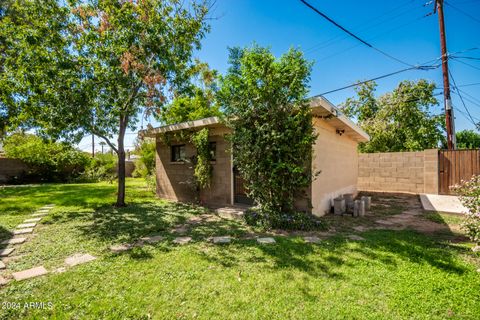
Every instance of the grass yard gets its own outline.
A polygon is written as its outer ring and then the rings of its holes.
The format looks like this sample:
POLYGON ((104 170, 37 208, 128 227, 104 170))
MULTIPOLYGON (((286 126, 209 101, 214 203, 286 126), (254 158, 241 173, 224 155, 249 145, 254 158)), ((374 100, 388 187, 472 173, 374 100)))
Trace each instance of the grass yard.
POLYGON ((261 245, 249 236, 256 232, 240 222, 219 218, 191 224, 187 233, 194 241, 185 245, 175 245, 171 242, 176 236, 173 228, 207 213, 206 209, 157 199, 146 188, 142 180, 130 179, 127 185, 128 207, 119 209, 112 208, 116 186, 108 183, 28 186, 0 188, 0 241, 9 238, 14 227, 29 217, 34 210, 51 203, 56 205, 49 215, 45 217, 25 243, 17 246, 2 275, 7 278, 14 272, 42 265, 49 271, 48 275, 18 282, 12 281, 0 289, 0 319, 151 319, 451 319, 480 319, 480 255, 470 251, 472 244, 457 234, 459 219, 442 214, 422 213, 417 217, 422 223, 438 226, 440 231, 424 233, 414 229, 394 230, 374 228, 372 220, 393 216, 409 209, 415 198, 386 200, 374 196, 372 213, 364 218, 326 217, 325 221, 331 232, 317 232, 322 241, 318 244, 304 243, 301 232, 288 235, 274 234, 277 244, 261 245), (163 234, 164 240, 156 244, 137 247, 122 253, 113 253, 108 249, 112 244, 129 243, 149 234, 163 234), (75 253, 88 253, 97 257, 95 261, 69 268, 61 273, 52 272, 63 266, 64 259, 75 253), (230 245, 216 245, 207 240, 213 235, 230 235, 236 237, 230 245), (24 308, 24 302, 52 302, 52 308, 24 308), (361 235, 365 241, 351 241, 347 236, 353 234, 361 235), (360 223, 367 231, 358 232, 351 229, 360 223))

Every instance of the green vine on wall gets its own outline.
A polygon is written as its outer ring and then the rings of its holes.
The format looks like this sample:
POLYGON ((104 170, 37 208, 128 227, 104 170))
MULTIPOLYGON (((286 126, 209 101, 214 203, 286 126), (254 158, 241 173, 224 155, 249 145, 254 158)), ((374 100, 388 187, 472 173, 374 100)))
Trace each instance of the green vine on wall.
MULTIPOLYGON (((171 145, 173 141, 190 141, 195 147, 197 151, 196 157, 191 161, 194 171, 194 181, 192 182, 196 189, 204 189, 210 187, 212 178, 213 169, 211 163, 211 156, 208 138, 209 136, 209 128, 205 128, 198 131, 186 130, 182 130, 175 132, 169 132, 165 133, 160 136, 161 141, 167 145, 171 145)), ((188 158, 186 162, 190 162, 188 158)))
POLYGON ((199 187, 203 189, 210 187, 212 176, 211 154, 210 151, 208 138, 209 136, 209 130, 205 128, 201 130, 192 134, 190 139, 192 143, 193 143, 197 150, 197 157, 196 162, 194 166, 194 175, 199 187))

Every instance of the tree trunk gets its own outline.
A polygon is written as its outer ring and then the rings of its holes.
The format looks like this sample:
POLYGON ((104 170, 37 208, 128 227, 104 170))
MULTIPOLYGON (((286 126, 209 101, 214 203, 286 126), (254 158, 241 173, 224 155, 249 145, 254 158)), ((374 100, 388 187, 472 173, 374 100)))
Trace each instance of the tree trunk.
POLYGON ((118 146, 117 150, 118 160, 118 186, 116 207, 122 207, 126 206, 125 201, 125 159, 124 138, 126 129, 128 121, 128 117, 121 114, 120 119, 120 125, 118 139, 118 146))

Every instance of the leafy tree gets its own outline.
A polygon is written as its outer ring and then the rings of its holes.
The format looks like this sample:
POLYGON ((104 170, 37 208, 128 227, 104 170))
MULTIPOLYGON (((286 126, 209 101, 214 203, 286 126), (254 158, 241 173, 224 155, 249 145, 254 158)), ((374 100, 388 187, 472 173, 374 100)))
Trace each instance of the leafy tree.
POLYGON ((3 99, 8 106, 20 107, 20 120, 33 121, 32 125, 40 127, 48 135, 70 138, 92 133, 103 139, 118 156, 118 190, 116 206, 125 206, 125 159, 124 138, 127 128, 133 129, 143 108, 146 115, 160 113, 163 105, 177 93, 186 89, 192 68, 192 52, 200 47, 200 42, 208 28, 206 24, 207 7, 206 3, 191 2, 185 6, 178 0, 159 1, 153 0, 133 1, 101 0, 80 1, 72 0, 62 6, 55 0, 47 0, 43 2, 12 0, 12 17, 22 17, 17 19, 4 19, 0 30, 6 31, 9 47, 6 79, 13 79, 14 85, 10 86, 10 99, 3 99), (37 55, 37 50, 40 55, 31 62, 29 57, 37 55), (45 43, 43 37, 46 32, 48 37, 45 43), (116 144, 113 139, 116 134, 118 138, 116 144))
POLYGON ((394 90, 379 97, 375 97, 376 84, 372 82, 361 84, 355 88, 358 97, 347 99, 341 110, 348 116, 356 117, 359 124, 371 137, 370 141, 359 145, 360 152, 389 152, 422 150, 430 148, 436 148, 442 140, 444 127, 444 119, 442 115, 433 115, 429 109, 438 102, 433 93, 435 85, 425 80, 414 81, 403 81, 394 90))
POLYGON ((29 167, 26 178, 25 179, 33 181, 42 181, 59 182, 70 181, 83 173, 90 163, 90 157, 85 153, 75 149, 68 143, 62 143, 45 140, 40 137, 30 134, 16 133, 5 138, 4 143, 4 149, 7 157, 19 159, 23 160, 29 167))
POLYGON ((181 95, 175 98, 171 104, 165 107, 163 111, 160 115, 159 120, 166 124, 170 124, 201 119, 214 116, 221 116, 222 113, 216 99, 216 93, 218 90, 218 74, 216 70, 211 70, 207 64, 196 61, 196 64, 192 71, 192 76, 195 81, 190 88, 181 95))
POLYGON ((294 210, 294 198, 311 180, 309 162, 315 138, 309 104, 307 99, 308 85, 312 64, 307 62, 300 51, 292 49, 277 59, 267 48, 254 46, 246 49, 235 48, 230 50, 230 67, 226 76, 222 79, 219 98, 226 113, 227 123, 233 130, 231 138, 234 162, 245 180, 250 196, 260 205, 263 224, 270 227, 276 227, 292 217, 294 210))
POLYGON ((135 153, 140 157, 135 161, 135 169, 132 174, 135 176, 139 176, 145 178, 149 176, 154 174, 155 166, 156 143, 153 139, 153 141, 149 139, 145 139, 138 144, 136 147, 135 153))
POLYGON ((480 134, 476 132, 473 130, 464 130, 456 133, 456 138, 457 148, 460 149, 473 149, 480 148, 480 134))

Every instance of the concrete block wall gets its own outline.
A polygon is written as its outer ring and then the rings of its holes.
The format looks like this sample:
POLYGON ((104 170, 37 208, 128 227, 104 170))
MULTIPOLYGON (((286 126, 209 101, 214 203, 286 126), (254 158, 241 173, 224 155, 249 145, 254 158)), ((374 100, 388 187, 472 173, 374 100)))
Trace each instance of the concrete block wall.
POLYGON ((413 152, 375 153, 365 154, 359 154, 358 189, 364 191, 399 192, 420 193, 438 193, 438 149, 423 150, 425 151, 413 152))
MULTIPOLYGON (((193 174, 192 164, 180 162, 175 163, 171 161, 171 147, 157 140, 156 166, 157 192, 157 196, 163 198, 185 202, 192 202, 196 200, 196 191, 192 188, 193 174)), ((205 204, 215 206, 223 206, 231 203, 231 184, 232 178, 231 157, 228 143, 221 134, 214 133, 209 137, 209 141, 216 142, 216 160, 212 161, 213 173, 211 185, 208 189, 202 190, 200 194, 200 200, 205 204)), ((190 158, 196 154, 196 148, 190 143, 185 143, 186 149, 186 157, 190 158)))

